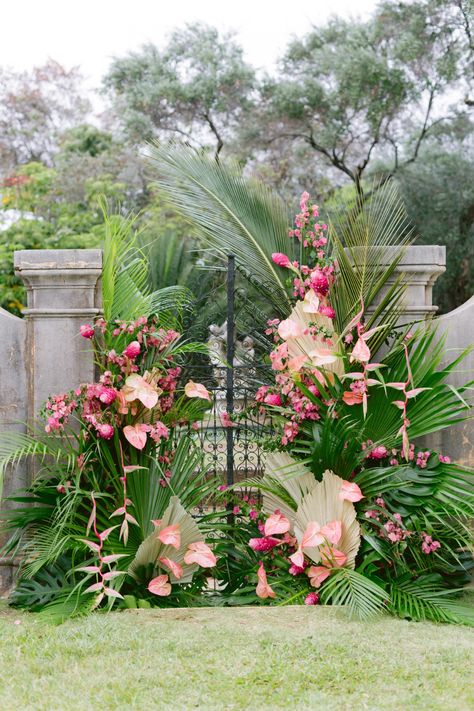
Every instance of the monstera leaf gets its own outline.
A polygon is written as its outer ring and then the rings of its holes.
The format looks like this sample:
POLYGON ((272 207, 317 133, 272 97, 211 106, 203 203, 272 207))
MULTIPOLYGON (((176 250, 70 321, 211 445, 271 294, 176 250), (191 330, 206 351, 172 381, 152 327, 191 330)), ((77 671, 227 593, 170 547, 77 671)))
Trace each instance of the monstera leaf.
MULTIPOLYGON (((309 522, 317 522, 322 526, 334 521, 340 521, 342 525, 342 536, 337 545, 337 549, 343 552, 347 557, 346 567, 354 568, 356 555, 360 544, 360 528, 356 518, 356 513, 353 503, 339 497, 343 480, 332 472, 328 470, 323 473, 323 480, 315 484, 311 491, 304 496, 293 518, 295 535, 300 542, 309 522)), ((315 563, 319 563, 321 559, 319 547, 308 547, 303 550, 315 563)))
POLYGON ((160 523, 155 529, 140 545, 134 559, 130 565, 128 571, 130 575, 140 582, 144 582, 143 577, 151 578, 160 566, 169 575, 171 583, 178 582, 182 584, 191 582, 193 575, 198 570, 198 564, 184 564, 184 556, 190 543, 202 541, 203 536, 193 518, 184 508, 177 497, 172 497, 160 523), (180 544, 178 549, 171 545, 163 543, 159 537, 160 532, 172 525, 179 525, 180 544), (182 567, 184 575, 178 580, 168 568, 160 565, 159 558, 168 558, 182 567))
POLYGON ((266 469, 265 476, 258 485, 264 490, 263 501, 264 512, 271 513, 278 508, 290 521, 294 520, 295 512, 307 494, 314 488, 317 483, 312 473, 302 463, 295 460, 285 452, 274 452, 266 456, 266 469))

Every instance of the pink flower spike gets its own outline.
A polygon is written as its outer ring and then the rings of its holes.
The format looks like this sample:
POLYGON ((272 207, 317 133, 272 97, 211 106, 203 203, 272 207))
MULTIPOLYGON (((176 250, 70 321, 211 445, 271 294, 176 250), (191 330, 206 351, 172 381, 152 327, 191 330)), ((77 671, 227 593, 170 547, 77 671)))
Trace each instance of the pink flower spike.
POLYGON ((276 597, 275 593, 272 589, 268 583, 266 573, 262 562, 260 562, 258 572, 257 571, 258 583, 256 589, 256 593, 259 598, 263 599, 276 597))
POLYGON ((209 401, 211 400, 210 395, 208 391, 205 386, 199 383, 195 383, 191 380, 189 380, 184 389, 185 395, 190 398, 197 398, 204 399, 209 401))
POLYGON ((159 560, 163 565, 170 569, 175 578, 178 580, 183 576, 183 569, 181 565, 167 557, 160 557, 159 560))
POLYGON ((214 554, 208 545, 200 541, 189 544, 188 549, 184 557, 184 562, 189 565, 195 563, 204 568, 211 568, 215 566, 217 562, 217 560, 214 554))
POLYGON ((287 267, 291 266, 291 262, 287 255, 286 255, 282 253, 272 253, 272 261, 276 264, 281 267, 287 268, 287 267))
POLYGON ((346 500, 354 503, 359 501, 364 497, 359 486, 355 483, 347 481, 343 481, 339 495, 339 499, 346 500))
POLYGON ((123 433, 128 442, 134 447, 139 450, 141 450, 146 446, 147 436, 147 432, 144 428, 142 424, 137 424, 135 425, 128 425, 123 428, 123 433))
POLYGON ((340 541, 342 534, 342 521, 334 520, 323 526, 320 530, 320 533, 331 543, 335 545, 340 541))
POLYGON ((159 575, 150 581, 148 585, 148 591, 155 595, 164 597, 170 595, 172 588, 171 584, 168 581, 168 575, 159 575))
POLYGON ((278 534, 283 534, 289 531, 291 526, 290 521, 284 516, 280 512, 276 512, 269 516, 265 523, 264 530, 265 536, 270 536, 278 534))
POLYGON ((312 566, 307 570, 307 574, 310 579, 310 584, 314 587, 319 587, 330 575, 330 571, 327 567, 319 566, 312 566))
POLYGON ((173 524, 166 527, 159 532, 158 537, 163 544, 173 546, 177 551, 179 548, 181 543, 181 539, 180 528, 179 524, 173 524))

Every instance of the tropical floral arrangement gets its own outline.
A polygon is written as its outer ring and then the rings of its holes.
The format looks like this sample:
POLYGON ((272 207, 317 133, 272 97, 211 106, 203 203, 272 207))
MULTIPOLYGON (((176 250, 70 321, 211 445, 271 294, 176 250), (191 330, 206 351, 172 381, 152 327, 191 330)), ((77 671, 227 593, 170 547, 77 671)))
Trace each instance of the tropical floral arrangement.
POLYGON ((251 483, 264 494, 261 509, 252 508, 244 514, 237 502, 234 510, 241 516, 231 545, 225 545, 226 553, 236 561, 227 581, 237 600, 315 605, 319 602, 349 605, 353 612, 365 615, 384 609, 402 617, 457 622, 473 621, 472 612, 458 604, 459 591, 470 579, 473 565, 470 526, 474 503, 471 471, 450 462, 449 457, 425 448, 411 441, 463 419, 469 409, 460 392, 445 384, 447 376, 459 361, 441 367, 442 346, 431 329, 393 331, 393 323, 373 322, 361 303, 337 325, 335 305, 343 303, 338 288, 340 266, 328 248, 327 226, 319 220, 318 207, 310 204, 308 193, 303 193, 290 240, 298 243, 304 264, 283 253, 272 253, 273 263, 290 271, 294 304, 287 319, 270 319, 267 332, 275 344, 270 356, 275 383, 260 387, 256 396, 259 413, 269 415, 275 431, 267 443, 269 449, 263 479, 251 483), (371 355, 386 341, 384 352, 374 360, 371 355), (253 577, 257 583, 255 589, 248 583, 253 577), (232 545, 241 551, 236 558, 232 545))

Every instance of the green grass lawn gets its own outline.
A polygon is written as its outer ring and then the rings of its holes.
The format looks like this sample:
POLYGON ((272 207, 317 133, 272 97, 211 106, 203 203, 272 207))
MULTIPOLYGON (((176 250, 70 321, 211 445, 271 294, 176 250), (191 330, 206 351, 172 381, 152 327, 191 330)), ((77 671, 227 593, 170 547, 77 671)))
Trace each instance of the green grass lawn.
POLYGON ((1 711, 101 709, 287 709, 295 711, 302 709, 397 709, 402 710, 423 709, 448 711, 474 709, 472 680, 474 649, 474 630, 470 628, 402 621, 384 616, 369 623, 349 622, 342 610, 327 607, 217 608, 134 610, 92 616, 53 627, 32 615, 1 607, 0 612, 0 707, 1 711))

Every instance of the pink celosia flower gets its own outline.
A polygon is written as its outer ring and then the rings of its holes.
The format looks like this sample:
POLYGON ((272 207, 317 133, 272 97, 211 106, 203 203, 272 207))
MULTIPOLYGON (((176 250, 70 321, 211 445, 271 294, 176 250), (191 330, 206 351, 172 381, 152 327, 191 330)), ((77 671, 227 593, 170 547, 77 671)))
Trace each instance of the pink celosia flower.
POLYGON ((253 538, 249 540, 249 546, 255 551, 262 552, 266 552, 270 550, 281 543, 279 539, 272 537, 263 537, 261 538, 253 538))
POLYGON ((183 569, 181 565, 167 557, 160 557, 159 560, 163 565, 170 569, 176 579, 180 579, 183 575, 183 569))
POLYGON ((128 442, 134 447, 139 450, 141 450, 145 447, 147 439, 147 433, 149 426, 142 423, 137 424, 125 426, 123 429, 123 433, 128 442))
POLYGON ((314 587, 319 587, 329 576, 331 571, 327 567, 319 566, 312 566, 307 570, 307 574, 310 579, 310 584, 314 587))
POLYGON ((359 501, 364 497, 359 486, 355 482, 343 481, 339 495, 339 498, 343 500, 347 500, 353 503, 359 501))
POLYGON ((94 337, 95 333, 94 329, 91 325, 87 324, 85 324, 80 326, 80 333, 84 338, 91 339, 94 337))
POLYGON ((278 511, 276 511, 271 515, 270 515, 266 521, 264 526, 264 530, 265 536, 270 536, 279 534, 283 534, 290 530, 291 525, 289 520, 278 511))
POLYGON ((311 592, 305 597, 304 604, 307 605, 317 605, 319 602, 319 595, 315 592, 311 592))
POLYGON ((128 376, 122 389, 126 402, 132 402, 138 399, 146 408, 151 409, 155 407, 158 401, 159 395, 157 390, 141 376, 137 374, 133 374, 128 376))
POLYGON ((196 398, 205 399, 210 401, 210 395, 208 391, 205 386, 199 383, 194 383, 191 379, 185 386, 184 391, 187 397, 192 398, 196 398))
POLYGON ((181 539, 180 528, 179 524, 171 524, 160 531, 158 535, 159 540, 165 545, 169 545, 178 550, 181 543, 181 539))
POLYGON ((272 253, 272 259, 274 263, 281 267, 285 267, 286 268, 290 266, 291 266, 291 262, 287 255, 286 255, 282 253, 272 253))
POLYGON ((262 562, 260 562, 258 572, 257 571, 258 583, 256 589, 256 593, 259 598, 264 599, 269 597, 274 598, 276 597, 275 593, 272 589, 268 583, 266 573, 262 562))
POLYGON ((133 341, 124 349, 123 354, 125 356, 132 360, 136 358, 140 353, 141 347, 140 348, 140 343, 137 341, 133 341))
POLYGON ((195 563, 204 568, 211 568, 215 566, 217 562, 216 557, 209 546, 201 541, 200 541, 189 544, 184 558, 184 562, 189 565, 195 563))
POLYGON ((148 590, 153 594, 159 596, 169 596, 172 590, 171 584, 168 581, 168 575, 159 575, 150 581, 148 585, 148 590))
POLYGON ((112 438, 114 434, 114 428, 112 425, 104 423, 105 424, 97 424, 96 429, 98 436, 103 439, 108 440, 112 438))

